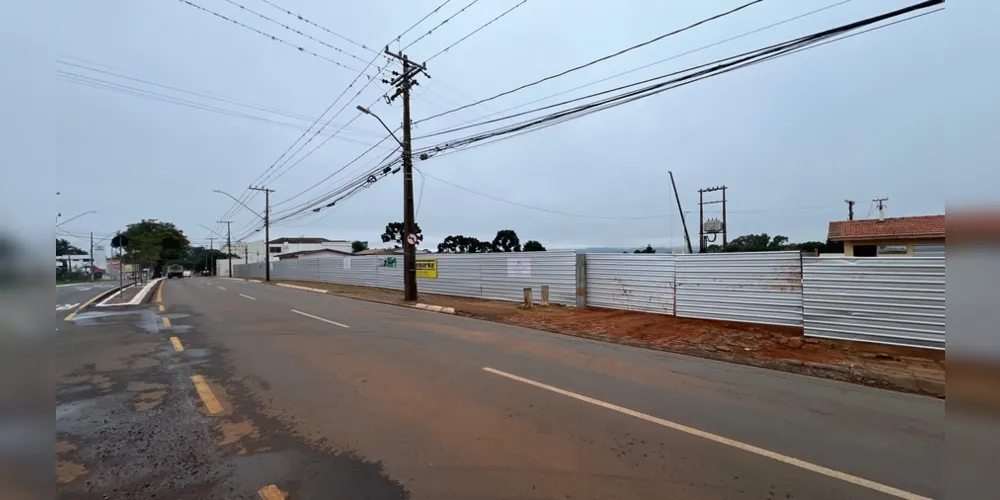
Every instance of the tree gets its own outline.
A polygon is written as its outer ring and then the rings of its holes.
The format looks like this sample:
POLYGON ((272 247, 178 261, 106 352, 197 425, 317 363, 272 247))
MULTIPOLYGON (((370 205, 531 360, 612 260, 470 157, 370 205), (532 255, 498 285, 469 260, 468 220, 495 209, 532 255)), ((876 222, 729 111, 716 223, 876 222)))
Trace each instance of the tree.
POLYGON ((210 249, 200 246, 190 248, 187 255, 182 259, 168 260, 166 264, 179 264, 195 272, 199 272, 203 270, 213 270, 215 261, 231 258, 241 258, 240 256, 234 255, 228 255, 220 250, 216 249, 210 249))
POLYGON ((86 255, 87 252, 75 246, 65 239, 56 238, 56 256, 69 255, 86 255))
POLYGON ((492 248, 494 252, 520 252, 521 250, 519 239, 515 231, 508 229, 498 231, 492 243, 492 248))
POLYGON ((131 262, 150 264, 154 266, 153 277, 161 276, 164 263, 169 260, 180 260, 188 256, 190 243, 186 236, 172 223, 158 221, 154 219, 145 219, 140 222, 128 225, 125 234, 130 242, 126 248, 129 253, 131 262))
POLYGON ((638 250, 640 249, 635 249, 633 253, 638 254, 642 253, 643 254, 655 254, 656 250, 651 247, 651 245, 646 245, 648 246, 644 249, 638 250))
POLYGON ((368 249, 368 241, 358 241, 356 240, 351 243, 353 253, 357 253, 368 249))
POLYGON ((484 253, 492 251, 492 247, 489 243, 483 242, 473 237, 467 237, 463 235, 453 235, 445 238, 443 242, 438 245, 438 253, 484 253))
POLYGON ((747 252, 770 251, 778 251, 785 248, 789 238, 779 235, 775 235, 772 239, 766 232, 759 234, 750 234, 741 236, 728 243, 725 252, 747 252))
POLYGON ((524 245, 522 250, 525 252, 542 252, 546 251, 545 247, 539 242, 535 240, 528 240, 524 245))
MULTIPOLYGON (((386 227, 384 232, 381 236, 382 242, 385 243, 393 242, 398 245, 402 245, 404 237, 404 226, 402 222, 390 222, 386 227)), ((415 222, 414 226, 418 244, 423 241, 422 229, 415 222)))

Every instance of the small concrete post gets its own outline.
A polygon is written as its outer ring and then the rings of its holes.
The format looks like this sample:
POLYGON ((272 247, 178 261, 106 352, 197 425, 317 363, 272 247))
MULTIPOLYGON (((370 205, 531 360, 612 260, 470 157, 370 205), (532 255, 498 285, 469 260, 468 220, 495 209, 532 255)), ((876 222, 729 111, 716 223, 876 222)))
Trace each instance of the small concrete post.
POLYGON ((530 287, 526 287, 523 289, 524 293, 524 308, 532 308, 533 306, 532 291, 530 287))
POLYGON ((586 284, 587 279, 586 266, 586 254, 582 253, 576 253, 576 264, 575 268, 576 272, 576 300, 575 304, 577 308, 585 308, 587 305, 587 301, 586 297, 587 293, 586 284))
POLYGON ((541 285, 541 306, 549 306, 549 285, 541 285))

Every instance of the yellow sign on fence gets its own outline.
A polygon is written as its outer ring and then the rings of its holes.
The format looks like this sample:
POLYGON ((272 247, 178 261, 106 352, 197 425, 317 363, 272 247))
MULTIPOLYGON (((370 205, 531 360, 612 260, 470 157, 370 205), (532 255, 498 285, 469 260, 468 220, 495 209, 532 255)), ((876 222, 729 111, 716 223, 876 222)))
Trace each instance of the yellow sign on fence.
POLYGON ((437 278, 438 266, 438 259, 416 259, 416 276, 419 278, 437 278))

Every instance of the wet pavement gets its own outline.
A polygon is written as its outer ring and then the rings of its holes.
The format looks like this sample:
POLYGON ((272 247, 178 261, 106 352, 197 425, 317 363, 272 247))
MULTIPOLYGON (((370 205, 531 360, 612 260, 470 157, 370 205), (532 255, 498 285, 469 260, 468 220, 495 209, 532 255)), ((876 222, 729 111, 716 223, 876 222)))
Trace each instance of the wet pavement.
POLYGON ((166 315, 181 323, 190 313, 172 310, 169 315, 158 314, 156 303, 82 313, 58 330, 56 413, 56 479, 60 499, 150 499, 260 498, 259 491, 272 484, 290 498, 331 498, 328 492, 337 492, 337 498, 407 498, 403 488, 383 475, 380 466, 346 452, 324 448, 289 435, 283 424, 259 413, 222 363, 223 350, 206 346, 203 336, 189 326, 165 327, 161 319, 166 315), (224 395, 224 410, 211 416, 196 395, 190 378, 196 373, 218 385, 217 394, 224 395), (183 351, 177 352, 165 336, 184 335, 183 351))
POLYGON ((464 318, 231 280, 194 278, 164 282, 162 302, 119 308, 88 309, 57 327, 56 473, 60 499, 228 498, 359 499, 428 498, 916 498, 941 496, 944 404, 934 399, 551 334, 464 318))

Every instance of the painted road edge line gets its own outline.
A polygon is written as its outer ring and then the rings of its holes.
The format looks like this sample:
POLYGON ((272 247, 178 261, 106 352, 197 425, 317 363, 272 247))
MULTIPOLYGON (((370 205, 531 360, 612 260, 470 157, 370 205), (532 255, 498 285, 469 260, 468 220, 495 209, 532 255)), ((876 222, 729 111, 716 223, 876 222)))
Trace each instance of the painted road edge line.
POLYGON ((263 500, 285 500, 288 496, 274 484, 270 484, 258 490, 259 497, 263 500))
POLYGON ((292 308, 291 312, 331 324, 345 328, 350 328, 349 325, 344 324, 324 318, 293 309, 292 308))
POLYGON ((92 303, 100 299, 105 295, 109 295, 113 293, 118 291, 118 288, 113 288, 110 290, 101 292, 85 302, 64 318, 64 321, 70 321, 81 311, 92 303))
POLYGON ((184 348, 179 338, 175 336, 176 337, 170 337, 170 341, 173 346, 175 349, 175 351, 180 352, 184 350, 184 348))
POLYGON ((247 282, 254 283, 263 283, 263 281, 261 280, 252 279, 248 279, 247 282))
POLYGON ((223 410, 222 406, 214 395, 204 378, 200 375, 192 375, 191 379, 195 386, 197 392, 203 401, 207 410, 211 414, 221 413, 223 410))
POLYGON ((227 289, 221 286, 217 286, 217 288, 223 291, 227 291, 227 289))
POLYGON ((879 483, 781 454, 748 444, 630 409, 512 374, 488 367, 482 367, 484 371, 553 392, 565 396, 618 412, 697 437, 735 448, 829 477, 889 495, 908 500, 932 500, 922 496, 879 483))
POLYGON ((251 300, 257 300, 256 298, 251 296, 240 293, 239 296, 251 300))

